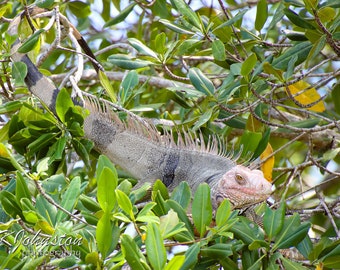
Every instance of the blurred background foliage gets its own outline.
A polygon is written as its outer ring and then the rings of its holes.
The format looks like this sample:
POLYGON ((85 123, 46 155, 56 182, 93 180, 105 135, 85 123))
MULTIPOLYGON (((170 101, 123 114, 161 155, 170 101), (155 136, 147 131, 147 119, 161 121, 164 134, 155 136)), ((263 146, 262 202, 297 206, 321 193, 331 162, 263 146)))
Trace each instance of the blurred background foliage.
MULTIPOLYGON (((271 269, 340 268, 339 222, 339 154, 340 86, 338 82, 340 71, 340 5, 337 0, 205 1, 194 0, 58 1, 0 1, 1 33, 0 168, 1 192, 0 227, 2 231, 0 256, 2 268, 33 268, 43 264, 58 268, 119 268, 127 263, 134 269, 239 269, 271 269), (135 182, 92 149, 93 144, 83 138, 82 125, 84 114, 78 107, 70 105, 68 97, 60 98, 58 120, 30 95, 24 83, 25 65, 10 64, 10 47, 16 39, 7 33, 9 20, 32 4, 50 10, 54 8, 76 26, 104 68, 108 79, 99 79, 87 57, 78 88, 109 100, 153 122, 161 128, 183 127, 193 133, 201 132, 206 140, 213 133, 226 142, 226 150, 239 152, 241 162, 256 161, 274 187, 269 207, 263 205, 256 210, 264 215, 261 227, 244 217, 238 217, 227 202, 221 205, 212 224, 212 210, 196 215, 194 210, 210 204, 209 187, 202 185, 194 195, 185 183, 170 195, 160 182, 153 186, 152 201, 140 208, 136 206, 145 195, 148 185, 131 190, 135 182), (38 231, 40 239, 60 239, 66 234, 71 240, 80 239, 82 244, 38 245, 19 237, 24 234, 30 241, 38 231), (180 243, 186 244, 186 249, 175 253, 171 251, 180 243), (192 217, 186 217, 193 196, 192 217)), ((60 44, 55 44, 58 34, 56 26, 32 33, 30 23, 38 30, 48 26, 50 17, 42 17, 23 22, 19 35, 26 40, 21 50, 29 55, 43 73, 70 92, 69 76, 79 69, 79 59, 71 40, 62 36, 60 44)))

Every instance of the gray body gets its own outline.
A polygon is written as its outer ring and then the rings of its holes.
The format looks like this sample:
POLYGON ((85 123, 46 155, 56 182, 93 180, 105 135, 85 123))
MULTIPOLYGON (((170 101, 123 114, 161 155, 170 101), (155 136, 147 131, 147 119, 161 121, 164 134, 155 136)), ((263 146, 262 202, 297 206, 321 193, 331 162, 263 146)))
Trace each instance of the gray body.
POLYGON ((225 173, 236 165, 233 161, 225 157, 197 150, 177 147, 170 144, 163 144, 159 141, 154 141, 140 134, 134 132, 130 129, 123 129, 117 128, 112 121, 108 120, 95 113, 91 113, 89 117, 85 120, 84 128, 86 136, 95 143, 96 147, 101 153, 105 154, 116 164, 136 178, 142 181, 153 181, 157 179, 161 179, 165 185, 171 189, 178 185, 182 181, 188 181, 194 190, 201 182, 213 183, 222 178, 225 173))

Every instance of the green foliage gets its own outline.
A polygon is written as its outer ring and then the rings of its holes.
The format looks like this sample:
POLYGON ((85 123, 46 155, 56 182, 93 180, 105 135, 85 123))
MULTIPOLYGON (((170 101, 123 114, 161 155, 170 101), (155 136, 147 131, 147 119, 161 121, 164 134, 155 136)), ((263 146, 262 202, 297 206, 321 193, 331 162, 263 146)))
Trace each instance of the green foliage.
MULTIPOLYGON (((92 77, 90 61, 84 63, 85 70, 78 84, 81 89, 109 100, 146 118, 160 119, 165 123, 173 120, 177 131, 184 129, 207 143, 212 133, 222 142, 230 140, 221 151, 230 152, 242 162, 266 160, 263 154, 269 145, 275 150, 275 169, 270 174, 274 180, 273 205, 244 210, 244 215, 226 200, 213 210, 210 187, 203 183, 194 191, 184 179, 172 192, 160 181, 133 187, 136 183, 104 156, 97 153, 92 143, 84 138, 83 124, 88 112, 73 103, 67 71, 79 65, 76 47, 64 32, 70 26, 56 27, 54 13, 47 17, 24 19, 18 30, 23 42, 18 51, 28 54, 41 71, 52 78, 58 85, 65 79, 56 101, 56 116, 29 94, 25 84, 27 66, 21 62, 10 63, 10 48, 17 38, 8 32, 8 21, 26 8, 15 1, 5 1, 0 8, 1 87, 0 96, 0 269, 33 269, 44 266, 54 268, 118 269, 128 263, 132 269, 276 269, 340 269, 339 219, 335 217, 340 186, 337 180, 339 168, 339 141, 340 101, 339 72, 340 6, 337 0, 270 1, 261 0, 245 4, 240 1, 214 1, 212 8, 202 1, 166 0, 148 1, 102 1, 103 10, 95 10, 91 1, 35 1, 39 7, 50 9, 57 6, 62 15, 70 18, 85 38, 106 71, 100 71, 98 78, 92 77), (317 98, 310 100, 306 92, 313 88, 317 98), (327 110, 317 111, 312 107, 321 103, 327 110), (293 85, 297 91, 294 95, 288 91, 293 85), (307 209, 303 220, 298 212, 307 209), (299 81, 306 89, 295 87, 299 81), (323 211, 325 203, 329 212, 323 211), (260 214, 251 218, 253 212, 260 214)), ((171 127, 158 126, 160 132, 171 127)))

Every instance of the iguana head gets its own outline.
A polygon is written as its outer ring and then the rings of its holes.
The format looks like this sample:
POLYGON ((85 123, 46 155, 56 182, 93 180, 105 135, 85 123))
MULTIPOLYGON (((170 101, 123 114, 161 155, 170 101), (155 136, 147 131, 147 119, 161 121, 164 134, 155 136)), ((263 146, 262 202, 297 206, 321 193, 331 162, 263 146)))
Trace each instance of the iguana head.
POLYGON ((270 196, 271 192, 272 185, 264 178, 262 171, 258 170, 252 170, 244 166, 240 165, 236 165, 235 167, 228 171, 223 175, 221 179, 212 189, 212 197, 214 205, 216 208, 225 198, 229 199, 233 206, 233 208, 241 208, 261 202, 265 200, 270 196))

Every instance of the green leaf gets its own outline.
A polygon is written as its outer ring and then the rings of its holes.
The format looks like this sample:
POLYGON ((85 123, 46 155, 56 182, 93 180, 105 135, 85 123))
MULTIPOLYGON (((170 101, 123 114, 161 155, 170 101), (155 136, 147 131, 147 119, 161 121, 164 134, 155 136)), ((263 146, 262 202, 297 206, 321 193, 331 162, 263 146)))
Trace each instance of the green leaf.
POLYGON ((297 246, 296 246, 299 251, 305 258, 309 258, 309 254, 312 252, 313 248, 313 244, 309 236, 308 235, 300 242, 299 242, 297 246))
POLYGON ((169 197, 168 189, 162 181, 158 179, 159 180, 156 180, 153 186, 152 193, 152 198, 154 199, 158 192, 160 193, 161 197, 165 200, 167 200, 169 197))
POLYGON ((338 255, 334 255, 336 256, 331 256, 327 257, 323 262, 322 260, 322 265, 328 269, 339 269, 340 267, 340 256, 338 255))
POLYGON ((156 203, 152 202, 150 202, 146 204, 138 214, 136 221, 143 222, 154 222, 159 223, 159 217, 154 214, 152 210, 155 207, 156 203))
POLYGON ((181 268, 179 269, 183 270, 186 270, 193 269, 196 264, 198 260, 198 256, 200 251, 199 243, 194 243, 196 244, 191 245, 189 249, 186 251, 185 256, 185 260, 181 268))
MULTIPOLYGON (((101 176, 100 175, 105 167, 109 168, 115 175, 115 178, 118 178, 118 175, 116 171, 115 167, 107 156, 103 155, 100 155, 98 159, 96 174, 97 176, 101 176)), ((115 189, 117 186, 117 185, 113 188, 115 189)), ((113 181, 115 180, 113 179, 112 179, 113 181)))
MULTIPOLYGON (((12 10, 12 3, 7 2, 6 5, 4 2, 3 4, 0 8, 0 17, 3 17, 6 13, 10 13, 12 10)), ((13 43, 8 44, 10 45, 13 43)))
MULTIPOLYGON (((19 86, 25 85, 25 81, 24 81, 27 74, 27 67, 25 63, 21 62, 14 62, 12 66, 12 75, 15 80, 16 85, 19 86)), ((1 106, 10 106, 5 104, 8 104, 6 103, 1 106)), ((20 101, 16 101, 17 103, 20 101)))
POLYGON ((101 208, 99 204, 92 198, 84 194, 81 194, 79 198, 79 199, 83 206, 92 212, 97 212, 101 210, 101 208))
POLYGON ((44 29, 40 29, 35 32, 19 47, 18 52, 21 53, 27 53, 33 49, 37 44, 39 40, 40 36, 45 30, 44 29))
POLYGON ((192 217, 195 225, 199 233, 201 238, 203 237, 206 231, 212 220, 212 207, 210 193, 210 188, 208 184, 204 183, 199 185, 194 195, 194 197, 192 205, 192 217))
POLYGON ((23 214, 25 217, 26 221, 32 223, 32 224, 36 224, 38 222, 39 218, 38 214, 35 208, 32 204, 31 200, 27 198, 22 198, 20 201, 21 206, 23 210, 23 214))
POLYGON ((310 10, 316 9, 318 5, 319 0, 303 0, 304 4, 305 4, 307 9, 310 10))
POLYGON ((227 224, 229 218, 231 213, 231 205, 229 200, 225 199, 219 206, 218 209, 217 207, 215 222, 216 220, 216 226, 221 227, 222 227, 227 224))
POLYGON ((165 19, 160 19, 159 22, 163 24, 171 30, 177 33, 183 34, 187 34, 194 35, 195 33, 184 27, 179 25, 174 24, 171 22, 165 19))
POLYGON ((183 231, 187 230, 183 227, 186 225, 182 222, 180 222, 177 213, 172 209, 170 209, 166 215, 160 217, 160 225, 159 225, 162 237, 165 239, 167 239, 183 231))
POLYGON ((222 41, 218 39, 212 42, 212 53, 215 60, 220 61, 224 61, 226 60, 226 56, 225 47, 222 41))
POLYGON ((43 134, 27 146, 27 154, 30 156, 32 156, 41 150, 45 147, 50 145, 53 141, 54 142, 58 134, 54 133, 45 133, 47 134, 43 134))
POLYGON ((110 217, 110 213, 109 212, 105 212, 99 220, 96 229, 96 238, 98 249, 101 253, 104 259, 107 255, 110 249, 112 241, 112 229, 110 217))
MULTIPOLYGON (((275 77, 281 81, 283 81, 283 71, 279 69, 274 68, 269 62, 264 62, 263 65, 263 69, 266 73, 274 75, 275 77)), ((296 60, 295 61, 296 63, 297 57, 295 54, 294 56, 296 60)), ((291 60, 290 58, 289 61, 291 60)))
POLYGON ((201 22, 198 16, 184 1, 185 0, 171 0, 171 2, 178 12, 183 16, 188 19, 188 20, 192 25, 198 29, 201 29, 201 22))
POLYGON ((66 147, 67 140, 68 139, 64 136, 57 139, 57 140, 51 148, 53 149, 52 155, 50 157, 50 163, 56 160, 61 160, 64 154, 64 151, 66 147))
POLYGON ((300 225, 300 218, 298 214, 294 214, 294 215, 285 219, 283 227, 280 232, 276 237, 276 239, 275 243, 272 248, 273 252, 277 249, 289 248, 296 245, 305 238, 307 234, 310 227, 310 223, 304 223, 300 225))
POLYGON ((222 260, 232 255, 233 253, 232 247, 233 245, 231 244, 220 243, 207 247, 201 249, 201 255, 203 256, 210 257, 216 259, 220 259, 222 260))
POLYGON ((340 253, 340 241, 338 240, 332 241, 331 239, 327 238, 322 238, 317 244, 317 245, 313 250, 314 256, 311 257, 316 258, 318 258, 320 262, 321 261, 330 260, 337 256, 339 257, 340 253))
POLYGON ((326 43, 326 35, 322 35, 314 44, 311 49, 307 57, 305 65, 307 67, 310 61, 315 59, 315 58, 319 53, 320 55, 321 50, 325 47, 326 43))
POLYGON ((297 55, 294 55, 289 61, 288 63, 287 70, 284 77, 287 82, 290 78, 291 78, 294 73, 295 64, 298 59, 297 55))
POLYGON ((249 250, 251 251, 255 250, 259 250, 259 249, 264 247, 267 251, 268 250, 270 249, 270 245, 267 241, 261 240, 255 240, 255 241, 251 243, 248 247, 249 250))
POLYGON ((293 11, 287 8, 285 10, 284 8, 284 13, 289 19, 292 23, 302 28, 307 29, 315 29, 315 27, 307 21, 293 11))
POLYGON ((140 41, 137 39, 133 38, 129 38, 128 41, 130 44, 132 46, 140 53, 144 55, 146 55, 155 58, 155 59, 159 60, 158 57, 157 53, 152 50, 140 41))
POLYGON ((247 57, 247 58, 243 63, 241 69, 241 75, 245 77, 249 75, 255 66, 256 62, 257 62, 257 58, 255 54, 254 53, 247 57))
POLYGON ((168 263, 164 269, 165 270, 177 270, 181 269, 181 267, 183 264, 185 260, 185 256, 183 255, 177 255, 173 257, 168 263))
POLYGON ((272 65, 273 67, 277 69, 286 70, 289 62, 292 58, 296 55, 298 58, 295 64, 298 65, 304 61, 307 57, 312 47, 312 44, 308 41, 304 41, 306 42, 301 42, 297 43, 294 47, 290 48, 282 54, 277 58, 273 60, 272 65))
POLYGON ((133 93, 133 89, 137 86, 139 82, 138 75, 136 71, 130 71, 124 78, 120 86, 120 88, 119 95, 121 104, 125 105, 127 101, 128 102, 131 97, 133 93))
MULTIPOLYGON (((153 46, 157 53, 161 54, 162 56, 165 53, 166 49, 167 36, 166 35, 164 32, 160 32, 162 33, 157 34, 154 41, 154 46, 153 46)), ((177 44, 177 42, 176 42, 172 44, 177 44)), ((173 47, 172 45, 171 47, 173 47)), ((173 51, 173 48, 172 49, 173 51)))
MULTIPOLYGON (((80 194, 81 180, 79 176, 78 176, 74 178, 73 178, 69 185, 67 189, 62 195, 62 199, 60 205, 62 207, 71 213, 77 201, 80 194)), ((67 217, 67 213, 63 212, 59 210, 56 217, 56 222, 63 222, 66 217, 67 217)))
POLYGON ((257 10, 255 22, 255 29, 258 31, 260 31, 263 27, 268 17, 268 8, 267 1, 265 0, 260 0, 257 5, 257 10))
POLYGON ((289 270, 306 270, 310 268, 305 267, 301 264, 285 258, 283 257, 282 256, 281 260, 283 264, 284 268, 284 269, 289 270))
POLYGON ((21 174, 21 173, 17 171, 16 174, 16 196, 17 202, 20 202, 22 198, 25 198, 31 201, 31 195, 28 188, 27 184, 24 178, 21 174))
POLYGON ((187 235, 188 239, 188 241, 190 241, 194 240, 194 233, 191 222, 190 221, 185 210, 175 201, 171 200, 167 200, 166 203, 168 206, 176 212, 180 221, 184 222, 185 225, 188 232, 186 235, 187 235))
POLYGON ((118 182, 117 175, 116 171, 111 168, 105 166, 101 171, 100 169, 100 173, 97 180, 97 197, 99 204, 104 211, 105 212, 111 212, 115 205, 116 201, 116 195, 115 191, 118 182))
POLYGON ((108 57, 108 61, 113 64, 123 69, 132 70, 146 67, 152 65, 154 65, 154 63, 149 61, 133 58, 132 58, 129 56, 121 54, 114 54, 116 55, 111 55, 108 57))
POLYGON ((16 199, 15 195, 6 190, 2 190, 0 194, 0 199, 1 205, 3 209, 7 214, 13 218, 17 218, 17 214, 18 215, 22 218, 24 218, 20 207, 16 199))
POLYGON ((149 261, 153 269, 163 270, 167 260, 165 246, 164 248, 163 240, 161 236, 160 230, 157 224, 153 223, 149 223, 147 226, 147 233, 145 242, 147 255, 149 261))
POLYGON ((231 74, 235 76, 240 75, 241 75, 241 69, 243 64, 241 63, 235 63, 230 66, 230 70, 231 74))
POLYGON ((40 265, 41 265, 47 260, 48 256, 46 254, 45 256, 41 256, 37 258, 32 258, 32 259, 27 261, 20 269, 24 270, 37 269, 38 269, 40 265))
POLYGON ((121 246, 124 257, 129 265, 135 270, 140 270, 151 269, 148 265, 146 259, 135 242, 129 235, 123 234, 121 237, 121 246))
POLYGON ((214 110, 214 107, 212 107, 208 109, 201 115, 200 116, 198 120, 195 124, 192 129, 194 131, 198 130, 201 126, 208 122, 211 118, 214 110))
POLYGON ((327 7, 323 7, 318 10, 317 13, 322 23, 326 23, 331 21, 334 20, 334 19, 336 15, 336 10, 334 8, 325 6, 327 7))
POLYGON ((204 75, 200 69, 196 68, 191 68, 188 73, 189 77, 190 80, 196 89, 205 94, 209 96, 213 95, 215 91, 215 88, 212 82, 204 75))
POLYGON ((301 32, 289 30, 290 31, 286 31, 285 33, 288 39, 292 40, 293 41, 306 41, 309 39, 306 36, 305 32, 301 32))
POLYGON ((271 132, 271 131, 269 128, 265 130, 264 134, 263 134, 261 139, 258 144, 251 159, 251 160, 255 160, 257 158, 263 153, 266 148, 268 144, 271 132))
POLYGON ((269 239, 273 239, 281 230, 283 226, 284 222, 285 212, 285 204, 281 203, 280 207, 276 210, 274 210, 270 209, 267 205, 266 208, 265 213, 263 219, 263 227, 267 235, 268 235, 269 239))
POLYGON ((87 167, 90 167, 90 158, 89 153, 93 146, 93 143, 85 139, 81 140, 82 139, 73 138, 72 140, 72 144, 76 152, 81 158, 84 162, 87 167))
POLYGON ((127 214, 128 214, 132 221, 133 219, 134 221, 134 215, 132 210, 133 210, 132 204, 129 198, 123 191, 116 189, 115 191, 117 199, 118 204, 121 209, 127 214))
POLYGON ((191 192, 190 187, 186 181, 182 181, 172 192, 170 198, 175 201, 182 206, 183 209, 187 209, 188 205, 189 206, 191 199, 191 192))
POLYGON ((48 202, 44 197, 39 194, 36 198, 36 207, 38 214, 42 216, 52 225, 56 225, 56 217, 58 212, 56 207, 48 202))
POLYGON ((116 102, 117 100, 115 92, 112 86, 110 81, 106 75, 103 71, 99 70, 99 74, 98 72, 100 82, 103 87, 110 98, 112 102, 116 102))
POLYGON ((56 111, 57 115, 62 122, 65 123, 66 123, 65 115, 70 108, 74 107, 73 101, 72 100, 69 94, 65 88, 62 88, 59 92, 56 101, 56 111))
POLYGON ((233 17, 225 22, 221 24, 217 27, 214 30, 214 31, 218 29, 233 25, 233 24, 242 19, 244 15, 248 10, 243 10, 238 13, 233 17))
POLYGON ((47 9, 51 7, 53 5, 54 1, 55 0, 41 0, 36 3, 36 4, 38 7, 47 9))
POLYGON ((244 146, 243 147, 243 149, 242 156, 246 156, 249 152, 253 154, 255 150, 258 146, 262 138, 262 133, 260 132, 253 132, 246 130, 245 130, 241 138, 240 145, 244 146))
POLYGON ((71 1, 67 3, 67 4, 72 13, 78 18, 87 18, 91 13, 91 11, 90 4, 79 1, 71 1))
MULTIPOLYGON (((318 118, 313 118, 311 119, 303 120, 295 122, 289 122, 287 123, 290 127, 291 126, 299 128, 312 128, 319 124, 321 120, 318 118)), ((279 130, 281 130, 280 128, 279 130)))
POLYGON ((119 15, 108 21, 104 24, 104 28, 107 27, 117 24, 125 20, 125 19, 131 12, 135 6, 137 4, 134 2, 129 5, 123 10, 119 13, 119 15))
MULTIPOLYGON (((22 102, 17 100, 13 101, 11 101, 1 104, 0 105, 0 114, 10 113, 11 112, 19 110, 22 106, 22 102)), ((21 62, 15 62, 12 64, 15 65, 17 63, 23 63, 21 62)), ((14 75, 14 71, 12 73, 12 75, 14 75)), ((26 74, 24 71, 23 74, 26 74)), ((12 67, 13 70, 13 66, 12 67)))
POLYGON ((160 190, 155 190, 157 191, 152 191, 152 199, 156 204, 154 208, 153 209, 155 214, 159 216, 165 215, 169 210, 168 206, 165 201, 162 195, 160 190))
POLYGON ((236 237, 236 238, 241 240, 246 244, 250 244, 256 241, 260 240, 264 240, 264 236, 262 231, 258 226, 253 223, 252 223, 246 218, 241 216, 237 218, 240 220, 234 224, 233 225, 230 229, 230 230, 236 237))

